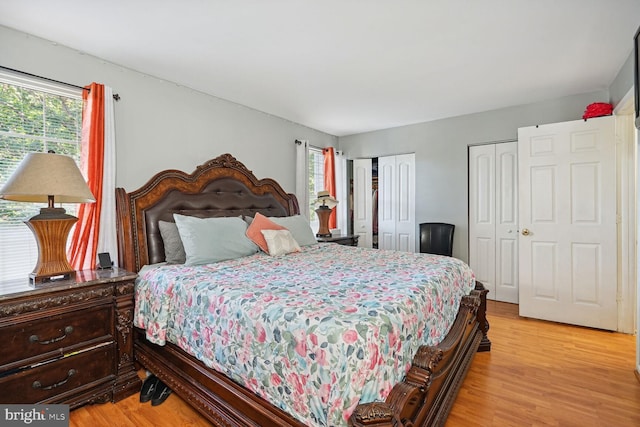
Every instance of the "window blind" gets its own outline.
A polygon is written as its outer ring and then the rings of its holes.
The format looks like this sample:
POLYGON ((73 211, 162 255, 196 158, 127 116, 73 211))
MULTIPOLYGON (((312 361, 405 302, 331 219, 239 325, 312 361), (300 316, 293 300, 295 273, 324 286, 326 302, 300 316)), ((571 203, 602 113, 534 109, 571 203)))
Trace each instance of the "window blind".
MULTIPOLYGON (((72 156, 78 163, 80 155, 82 123, 82 94, 80 89, 20 75, 6 71, 0 71, 0 189, 4 184, 28 152, 45 152, 52 150, 57 153, 72 156)), ((26 278, 36 265, 38 253, 35 238, 24 222, 38 213, 43 204, 8 201, 0 199, 0 280, 19 279, 26 278)), ((62 205, 73 216, 77 210, 77 204, 62 205)))

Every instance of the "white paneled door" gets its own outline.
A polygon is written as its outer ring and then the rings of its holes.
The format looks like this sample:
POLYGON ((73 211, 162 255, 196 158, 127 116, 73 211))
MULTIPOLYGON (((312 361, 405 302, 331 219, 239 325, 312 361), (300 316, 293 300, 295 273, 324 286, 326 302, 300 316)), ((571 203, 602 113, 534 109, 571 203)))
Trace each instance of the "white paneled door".
POLYGON ((513 303, 518 303, 518 254, 517 250, 518 230, 517 142, 503 143, 469 147, 469 246, 470 254, 469 263, 475 273, 476 277, 490 291, 486 298, 513 303))
POLYGON ((372 248, 373 213, 372 204, 372 159, 355 159, 353 162, 353 174, 354 216, 354 234, 359 236, 358 242, 358 246, 372 248))
POLYGON ((395 161, 395 156, 378 157, 378 249, 395 249, 396 224, 396 190, 393 188, 396 186, 395 161))
POLYGON ((520 316, 530 317, 611 330, 617 330, 617 260, 615 151, 614 116, 609 116, 519 129, 518 144, 520 202, 519 271, 520 296, 519 301, 520 316))
POLYGON ((415 252, 416 248, 415 225, 415 155, 413 153, 400 155, 382 157, 378 157, 378 249, 398 250, 408 252, 415 252))

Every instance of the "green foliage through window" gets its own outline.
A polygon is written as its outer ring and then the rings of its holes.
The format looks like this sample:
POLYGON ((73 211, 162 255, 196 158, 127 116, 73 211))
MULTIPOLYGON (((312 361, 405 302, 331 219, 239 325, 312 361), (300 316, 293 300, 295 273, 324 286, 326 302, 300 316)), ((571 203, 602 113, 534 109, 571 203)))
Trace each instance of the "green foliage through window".
MULTIPOLYGON (((47 152, 51 150, 59 154, 69 155, 78 160, 81 137, 82 100, 50 94, 4 83, 0 83, 0 185, 4 184, 27 153, 32 152, 47 152)), ((25 208, 36 212, 40 207, 34 206, 26 207, 24 203, 3 201, 0 207, 0 222, 18 219, 25 219, 25 208)))
MULTIPOLYGON (((48 91, 50 84, 43 84, 43 89, 39 91, 37 82, 30 84, 20 84, 25 78, 19 78, 14 82, 10 77, 0 74, 0 188, 4 185, 27 153, 52 151, 70 156, 79 162, 82 130, 82 102, 80 89, 71 91, 67 88, 54 88, 48 91)), ((0 199, 0 279, 25 278, 34 266, 37 258, 37 248, 31 232, 23 222, 38 213, 43 204, 7 201, 0 199)), ((76 214, 77 204, 62 206, 71 214, 76 214)))

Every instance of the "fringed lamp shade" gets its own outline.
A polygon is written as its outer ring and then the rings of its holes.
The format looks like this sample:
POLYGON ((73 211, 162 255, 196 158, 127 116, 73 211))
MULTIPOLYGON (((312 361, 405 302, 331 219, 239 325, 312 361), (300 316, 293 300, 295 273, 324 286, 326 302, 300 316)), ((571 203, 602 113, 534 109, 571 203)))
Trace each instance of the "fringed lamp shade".
POLYGON ((53 203, 79 203, 94 202, 95 198, 88 187, 74 160, 70 157, 53 153, 28 153, 16 170, 0 191, 0 199, 24 202, 48 203, 47 207, 41 209, 39 214, 25 222, 35 235, 38 246, 38 261, 33 272, 29 275, 31 284, 35 285, 54 280, 72 278, 75 274, 66 257, 66 243, 69 231, 78 219, 65 213, 64 208, 55 208, 53 203))

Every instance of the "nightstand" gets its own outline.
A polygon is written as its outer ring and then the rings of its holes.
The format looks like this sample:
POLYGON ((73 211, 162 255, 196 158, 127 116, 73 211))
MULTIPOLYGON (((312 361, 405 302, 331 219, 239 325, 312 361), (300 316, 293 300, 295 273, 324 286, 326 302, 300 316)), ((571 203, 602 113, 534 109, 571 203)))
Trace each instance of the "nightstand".
POLYGON ((137 274, 116 268, 111 269, 78 271, 75 278, 33 287, 28 284, 28 279, 0 282, 0 342, 4 346, 0 356, 0 387, 3 404, 33 403, 68 404, 71 409, 85 404, 118 401, 140 390, 141 383, 134 366, 133 351, 133 335, 134 283, 137 274))
POLYGON ((352 246, 358 246, 358 241, 359 235, 333 235, 330 237, 318 237, 315 239, 319 242, 325 242, 336 243, 341 245, 352 246))

